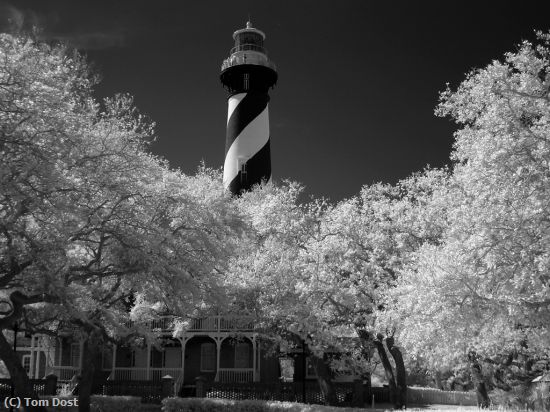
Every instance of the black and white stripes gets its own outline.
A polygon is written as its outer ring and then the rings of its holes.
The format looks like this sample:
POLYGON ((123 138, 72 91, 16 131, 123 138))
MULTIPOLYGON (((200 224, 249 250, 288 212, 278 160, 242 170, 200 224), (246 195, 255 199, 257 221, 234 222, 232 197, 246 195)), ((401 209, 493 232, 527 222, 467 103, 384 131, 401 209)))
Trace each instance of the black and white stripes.
POLYGON ((226 189, 237 195, 243 191, 250 190, 254 185, 271 181, 270 139, 268 105, 269 99, 268 90, 276 84, 278 75, 274 64, 267 56, 267 52, 263 46, 265 34, 261 31, 253 27, 250 20, 243 29, 237 30, 232 34, 236 44, 231 50, 229 58, 225 59, 221 69, 220 80, 229 93, 226 141, 223 182, 226 189))
POLYGON ((236 195, 244 190, 249 190, 253 185, 269 181, 271 177, 270 143, 268 105, 269 97, 265 92, 250 91, 245 93, 240 93, 230 96, 228 100, 228 113, 224 170, 224 186, 236 195))

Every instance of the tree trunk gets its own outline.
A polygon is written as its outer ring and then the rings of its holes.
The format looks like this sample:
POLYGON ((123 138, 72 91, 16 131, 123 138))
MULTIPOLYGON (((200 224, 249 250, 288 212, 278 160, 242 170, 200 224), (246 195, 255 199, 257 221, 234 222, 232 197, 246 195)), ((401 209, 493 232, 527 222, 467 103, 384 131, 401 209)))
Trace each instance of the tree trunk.
POLYGON ((393 369, 388 357, 382 341, 381 339, 374 340, 374 344, 377 350, 378 354, 383 366, 386 378, 388 382, 389 388, 390 403, 394 405, 396 404, 397 392, 396 384, 393 369))
POLYGON ((436 371, 434 374, 434 378, 436 387, 437 389, 444 390, 444 387, 441 379, 441 375, 440 371, 436 371))
POLYGON ((100 340, 93 331, 85 341, 83 346, 81 379, 79 385, 78 398, 79 396, 79 412, 90 412, 90 404, 92 391, 97 369, 101 367, 101 364, 97 362, 101 355, 100 349, 100 340))
POLYGON ((475 387, 477 398, 477 403, 479 408, 488 408, 490 405, 490 401, 487 390, 486 385, 482 374, 481 363, 480 365, 477 355, 473 352, 469 352, 468 358, 470 365, 470 369, 472 377, 475 387))
POLYGON ((389 351, 393 358, 395 363, 395 374, 396 392, 395 401, 394 405, 396 409, 401 409, 406 408, 407 402, 407 391, 406 372, 402 354, 399 348, 394 345, 394 341, 393 337, 387 337, 385 341, 389 351))
MULTIPOLYGON (((362 355, 365 361, 370 365, 374 352, 374 342, 373 344, 374 337, 363 329, 361 329, 356 331, 361 340, 361 349, 362 355)), ((367 372, 363 374, 362 378, 366 383, 364 394, 364 402, 370 403, 372 399, 372 386, 371 373, 367 372)))
MULTIPOLYGON (((22 365, 21 361, 7 340, 2 332, 0 332, 0 350, 1 358, 6 366, 10 374, 10 377, 15 389, 15 396, 22 398, 30 398, 37 401, 39 398, 33 389, 33 387, 22 365)), ((35 411, 46 412, 46 408, 38 406, 36 407, 29 407, 24 410, 31 411, 35 411)))
POLYGON ((372 380, 371 373, 369 372, 365 372, 367 373, 363 374, 362 378, 365 383, 364 390, 363 402, 366 403, 370 404, 372 400, 372 380))
POLYGON ((330 375, 330 371, 326 362, 322 357, 318 357, 311 354, 310 359, 317 376, 317 378, 320 388, 325 400, 325 404, 332 406, 336 405, 336 394, 332 380, 330 375))

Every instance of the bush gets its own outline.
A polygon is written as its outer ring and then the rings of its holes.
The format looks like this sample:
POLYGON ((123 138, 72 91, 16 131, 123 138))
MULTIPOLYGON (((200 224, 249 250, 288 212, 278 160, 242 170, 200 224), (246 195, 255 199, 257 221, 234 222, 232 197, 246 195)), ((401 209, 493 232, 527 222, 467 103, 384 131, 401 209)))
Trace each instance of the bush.
POLYGON ((310 405, 288 402, 249 400, 235 401, 222 399, 200 398, 165 398, 162 402, 162 412, 328 412, 337 410, 340 412, 353 412, 364 411, 364 409, 352 408, 340 408, 317 405, 310 405))
POLYGON ((111 396, 95 395, 91 397, 91 412, 133 412, 140 409, 141 403, 141 397, 125 396, 111 396))
POLYGON ((159 404, 144 404, 142 403, 139 410, 135 411, 138 412, 161 412, 161 405, 159 404))
POLYGON ((547 382, 543 382, 536 385, 532 384, 524 384, 515 386, 509 391, 505 391, 498 389, 494 389, 491 393, 491 399, 494 405, 499 407, 513 409, 528 409, 550 411, 550 384, 547 382))
POLYGON ((260 412, 269 411, 265 404, 267 402, 257 401, 234 401, 221 399, 201 398, 165 398, 162 402, 162 412, 226 412, 233 411, 260 412))
MULTIPOLYGON (((139 411, 141 406, 141 400, 139 397, 121 396, 112 396, 92 395, 90 405, 91 412, 130 412, 139 411)), ((52 406, 52 398, 61 401, 71 401, 78 398, 75 396, 41 396, 41 399, 48 399, 50 404, 49 411, 57 411, 74 412, 78 411, 78 407, 72 406, 52 406)))
POLYGON ((533 408, 539 410, 550 411, 550 382, 546 381, 531 386, 530 394, 528 399, 531 403, 533 408))
POLYGON ((407 390, 407 402, 413 404, 436 404, 459 405, 468 405, 473 406, 477 405, 477 398, 475 392, 453 391, 444 391, 433 388, 425 388, 409 387, 407 390))

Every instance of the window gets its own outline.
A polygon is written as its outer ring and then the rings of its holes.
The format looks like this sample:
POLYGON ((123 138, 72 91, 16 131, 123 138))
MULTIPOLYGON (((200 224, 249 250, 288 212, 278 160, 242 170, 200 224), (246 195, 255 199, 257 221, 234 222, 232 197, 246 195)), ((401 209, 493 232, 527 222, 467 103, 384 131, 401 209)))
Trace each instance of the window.
POLYGON ((106 349, 102 351, 102 368, 105 369, 111 369, 112 365, 112 351, 108 350, 110 349, 106 349))
POLYGON ((29 354, 22 356, 22 364, 28 376, 30 373, 30 368, 31 358, 29 354))
POLYGON ((159 368, 161 368, 165 366, 165 358, 166 352, 164 351, 160 351, 155 348, 151 348, 150 365, 150 367, 159 368))
POLYGON ((246 160, 243 159, 239 159, 239 166, 240 174, 241 184, 246 184, 247 180, 247 165, 246 160))
POLYGON ((250 368, 249 358, 250 352, 250 347, 248 343, 244 342, 240 342, 235 345, 235 368, 250 368))
POLYGON ((71 362, 70 365, 74 367, 80 367, 80 343, 72 343, 70 349, 71 358, 71 362))
POLYGON ((243 86, 244 90, 249 90, 249 74, 247 73, 246 72, 243 76, 243 86))
POLYGON ((200 368, 201 372, 214 372, 216 368, 216 344, 209 342, 201 344, 201 359, 200 368))

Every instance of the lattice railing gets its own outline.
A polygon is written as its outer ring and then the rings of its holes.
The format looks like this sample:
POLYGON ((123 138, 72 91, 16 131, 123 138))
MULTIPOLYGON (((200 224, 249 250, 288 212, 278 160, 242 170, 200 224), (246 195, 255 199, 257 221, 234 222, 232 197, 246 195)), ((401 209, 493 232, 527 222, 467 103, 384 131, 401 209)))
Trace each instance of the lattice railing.
MULTIPOLYGON (((318 384, 314 382, 306 382, 305 385, 300 382, 247 383, 233 383, 213 382, 208 385, 206 393, 206 397, 213 398, 219 398, 237 400, 251 399, 260 400, 271 400, 297 402, 304 403, 304 393, 306 403, 323 404, 325 400, 318 384)), ((353 396, 353 383, 336 383, 335 388, 337 401, 339 405, 349 405, 353 396)))

